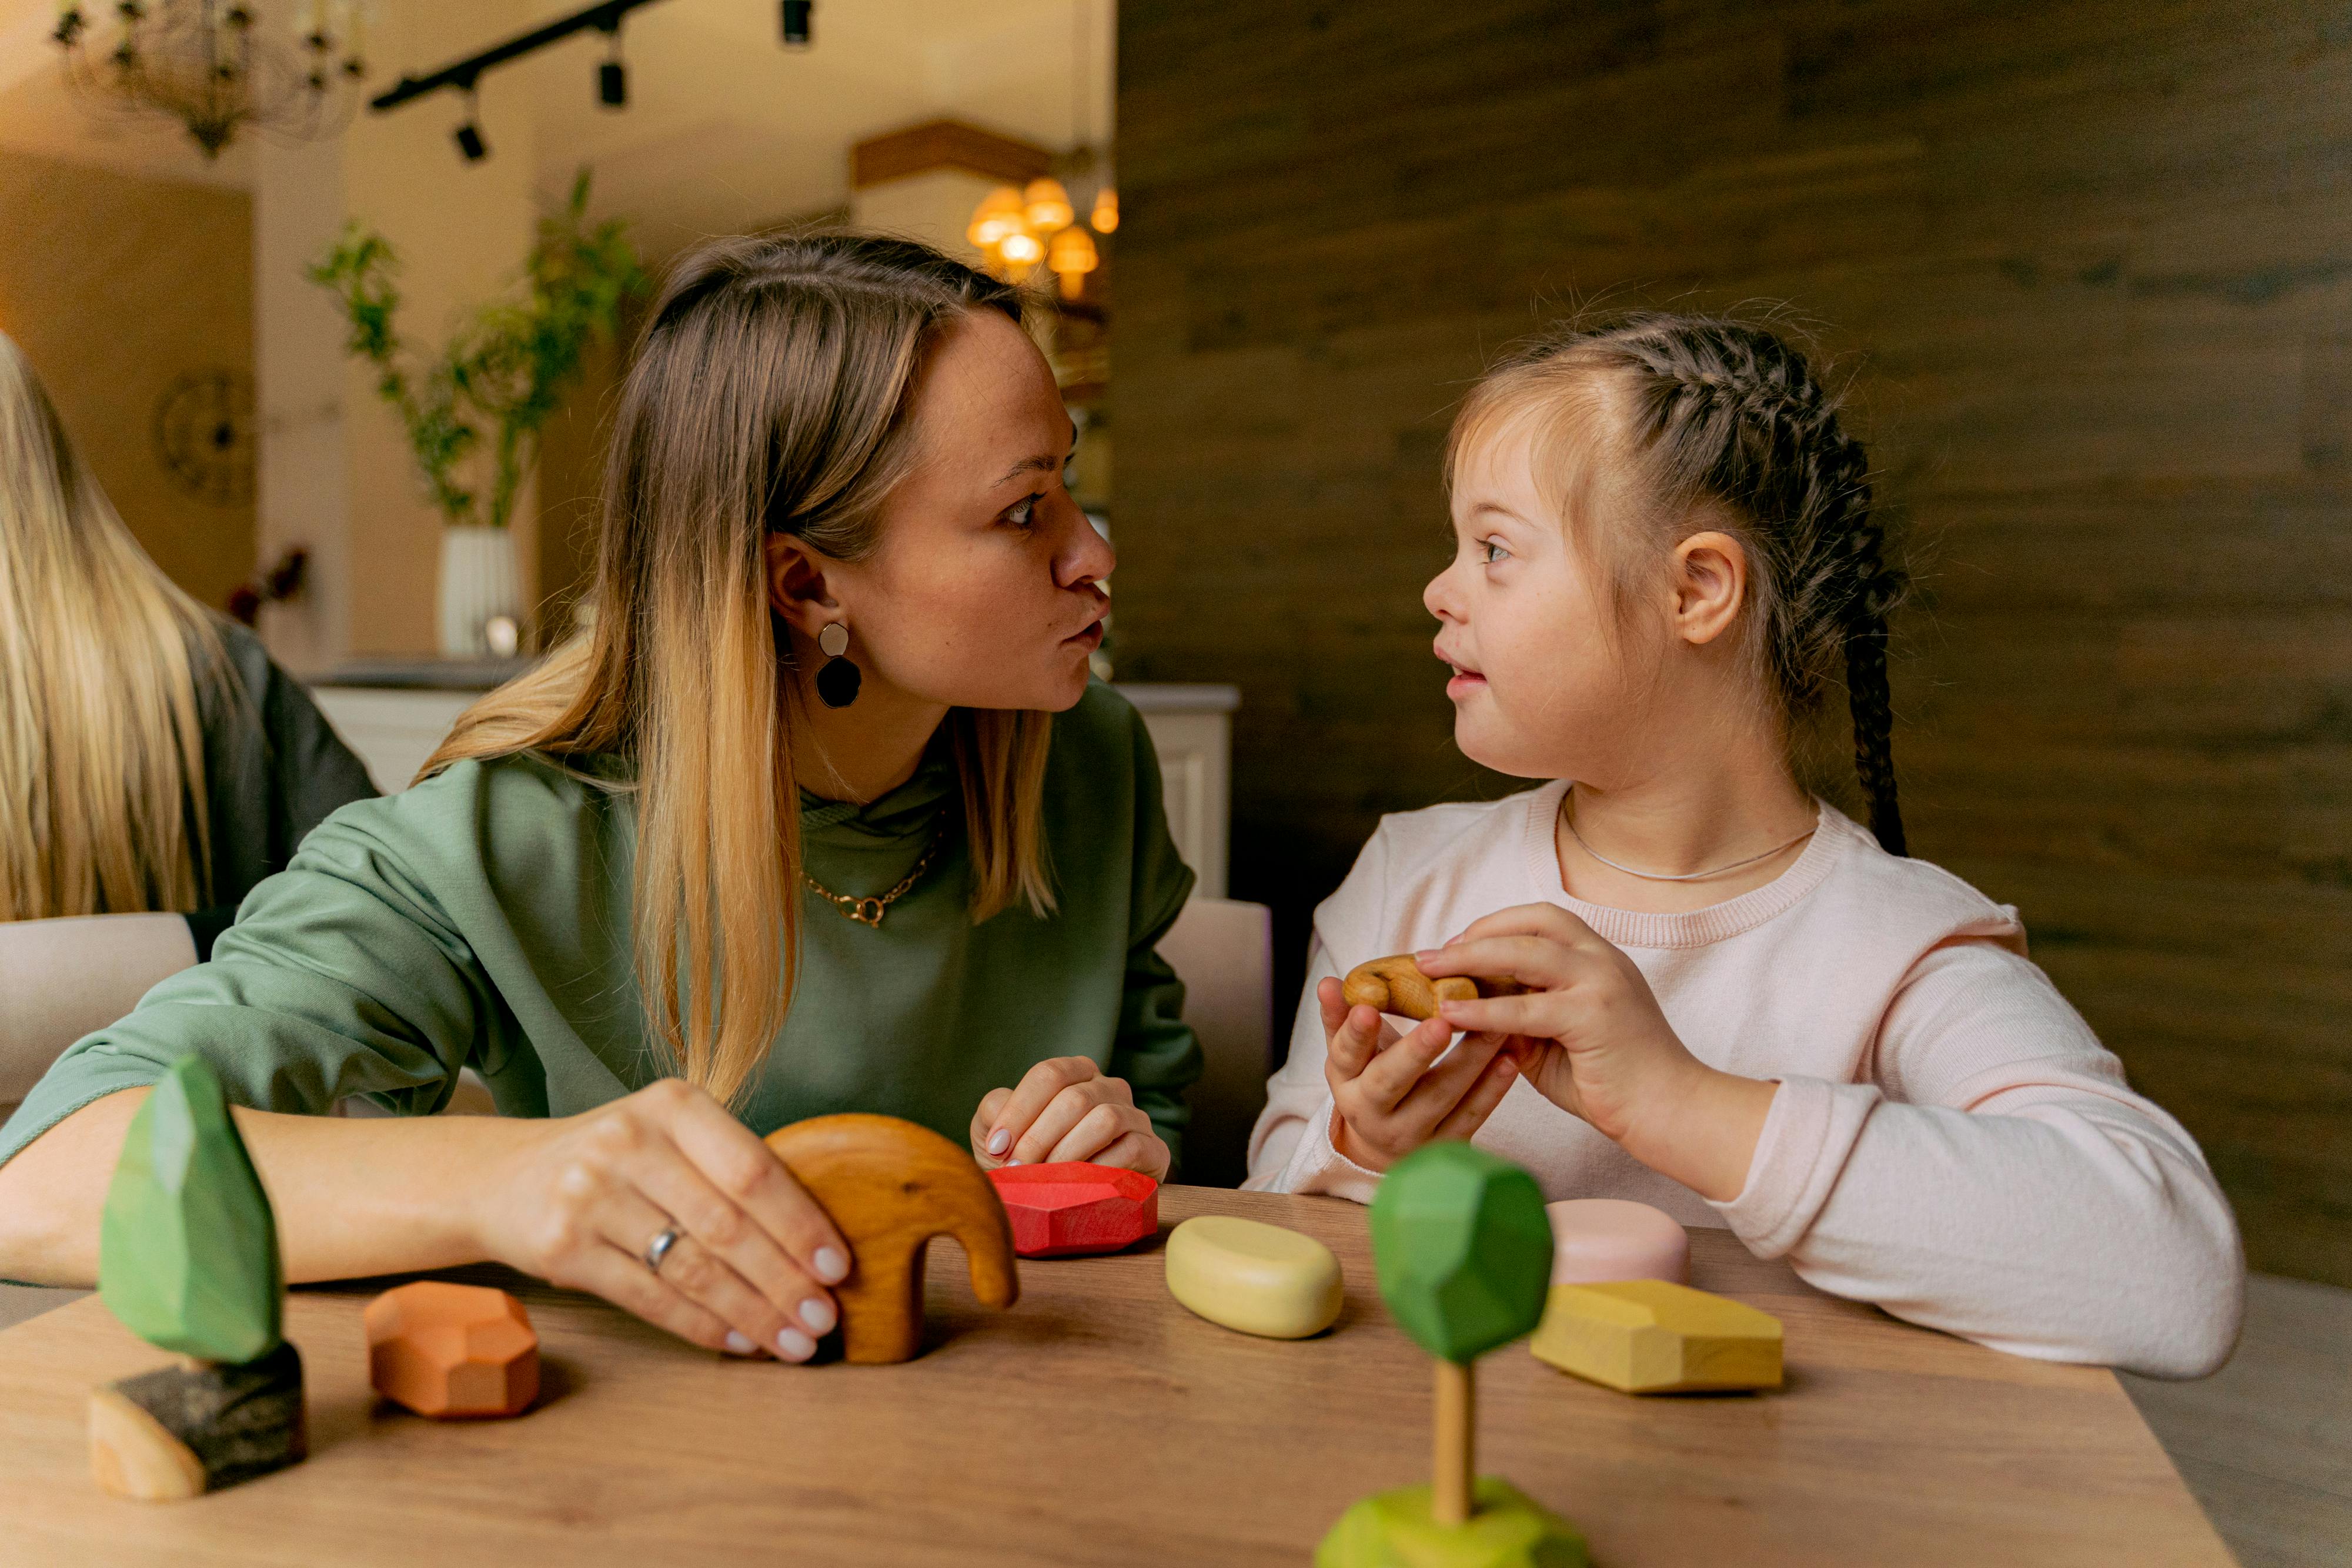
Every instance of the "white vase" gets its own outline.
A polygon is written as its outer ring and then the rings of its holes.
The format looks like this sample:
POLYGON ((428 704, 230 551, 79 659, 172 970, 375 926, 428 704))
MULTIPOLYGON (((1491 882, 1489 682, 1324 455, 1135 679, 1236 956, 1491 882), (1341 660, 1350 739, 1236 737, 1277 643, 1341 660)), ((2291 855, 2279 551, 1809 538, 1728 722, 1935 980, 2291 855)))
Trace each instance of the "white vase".
POLYGON ((496 617, 520 622, 520 571, 512 529, 478 526, 447 526, 443 528, 437 597, 439 646, 444 656, 472 658, 488 657, 494 650, 484 628, 496 617))

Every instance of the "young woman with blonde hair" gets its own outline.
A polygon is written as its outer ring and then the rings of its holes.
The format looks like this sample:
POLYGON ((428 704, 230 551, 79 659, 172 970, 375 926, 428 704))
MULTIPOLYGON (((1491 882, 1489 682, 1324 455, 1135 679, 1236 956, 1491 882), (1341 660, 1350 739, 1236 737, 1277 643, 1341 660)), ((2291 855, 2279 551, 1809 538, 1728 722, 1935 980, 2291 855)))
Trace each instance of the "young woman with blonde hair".
MULTIPOLYGON (((15 341, 0 334, 0 923, 44 922, 12 933, 0 956, 0 1037, 41 1040, 125 1012, 149 983, 201 959, 252 885, 286 864, 302 836, 340 805, 375 794, 362 766, 335 736, 301 687, 278 670, 251 634, 205 610, 173 584, 145 554, 84 465, 32 367, 15 341)), ((0 1056, 0 1106, 15 1103, 46 1064, 0 1056)))
POLYGON ((1134 712, 1088 676, 1114 557, 1060 484, 1073 430, 1013 288, 908 241, 818 235, 721 241, 680 265, 650 319, 615 416, 591 637, 476 707, 406 794, 341 811, 249 900, 210 965, 159 987, 131 1017, 76 1046, 0 1136, 0 1274, 72 1282, 94 1272, 99 1207, 121 1132, 144 1090, 176 1054, 205 1052, 247 1105, 239 1120, 277 1205, 290 1278, 334 1278, 496 1259, 606 1298, 699 1344, 803 1361, 837 1318, 828 1291, 851 1267, 841 1236, 754 1135, 805 1115, 851 1109, 897 1113, 969 1138, 983 1162, 1085 1158, 1166 1173, 1200 1061, 1173 975, 1153 952, 1192 886, 1168 834, 1151 745, 1134 712), (464 1065, 486 1079, 505 1117, 350 1120, 302 1116, 356 1092, 408 1113, 442 1104, 464 1065))

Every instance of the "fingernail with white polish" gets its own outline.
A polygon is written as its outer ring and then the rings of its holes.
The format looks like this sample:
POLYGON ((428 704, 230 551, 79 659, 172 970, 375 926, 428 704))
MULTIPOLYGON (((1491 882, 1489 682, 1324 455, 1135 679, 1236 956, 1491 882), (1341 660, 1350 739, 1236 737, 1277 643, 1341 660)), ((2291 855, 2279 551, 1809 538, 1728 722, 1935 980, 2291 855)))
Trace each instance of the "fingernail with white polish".
POLYGON ((1004 1162, 1007 1166, 1018 1166, 1025 1163, 1018 1158, 1011 1158, 1004 1162))
POLYGON ((730 1354, 740 1356, 749 1356, 754 1354, 756 1348, 754 1343, 747 1336, 739 1332, 730 1330, 724 1338, 725 1348, 730 1354))
POLYGON ((849 1266, 847 1258, 836 1249, 824 1247, 817 1250, 814 1259, 814 1267, 819 1278, 828 1284, 838 1282, 847 1275, 849 1266))
POLYGON ((837 1322, 837 1312, 830 1303, 819 1298, 810 1298, 802 1302, 798 1312, 801 1318, 813 1333, 822 1335, 830 1332, 837 1322))
POLYGON ((779 1332, 776 1342, 779 1352, 785 1359, 795 1363, 806 1361, 814 1354, 816 1347, 814 1342, 798 1330, 787 1327, 779 1332))
POLYGON ((1010 1145, 1012 1138, 1009 1129, 999 1129, 990 1134, 985 1145, 987 1152, 992 1155, 1002 1155, 1010 1145))

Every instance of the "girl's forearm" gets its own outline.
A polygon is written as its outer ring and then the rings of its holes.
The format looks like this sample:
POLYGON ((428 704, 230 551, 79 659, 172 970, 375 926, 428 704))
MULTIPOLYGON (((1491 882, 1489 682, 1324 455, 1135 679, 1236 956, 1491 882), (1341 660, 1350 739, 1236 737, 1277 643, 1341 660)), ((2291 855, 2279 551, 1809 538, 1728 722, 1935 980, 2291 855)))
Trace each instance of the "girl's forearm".
POLYGON ((1654 1095, 1645 1114, 1634 1120, 1618 1141, 1636 1159, 1711 1200, 1728 1203, 1743 1190, 1779 1085, 1775 1081, 1746 1078, 1692 1062, 1689 1077, 1678 1079, 1672 1091, 1654 1095))
MULTIPOLYGON (((473 1199, 487 1167, 534 1125, 485 1117, 359 1119, 270 1113, 238 1108, 234 1114, 274 1207, 283 1261, 289 1281, 318 1281, 445 1267, 478 1260, 485 1255, 473 1221, 473 1199)), ((149 1091, 122 1091, 89 1104, 48 1131, 0 1168, 0 1276, 52 1284, 89 1286, 96 1281, 102 1204, 130 1121, 149 1091)))

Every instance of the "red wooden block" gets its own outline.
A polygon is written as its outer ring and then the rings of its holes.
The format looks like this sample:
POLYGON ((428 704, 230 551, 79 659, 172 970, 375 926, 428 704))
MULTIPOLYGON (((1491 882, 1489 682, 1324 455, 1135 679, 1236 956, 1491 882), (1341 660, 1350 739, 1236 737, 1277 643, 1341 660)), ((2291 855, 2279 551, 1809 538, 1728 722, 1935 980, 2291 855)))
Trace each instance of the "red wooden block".
POLYGON ((1141 1173, 1080 1161, 995 1168, 988 1173, 1011 1220, 1016 1254, 1026 1259, 1115 1251, 1157 1232, 1157 1182, 1141 1173))

